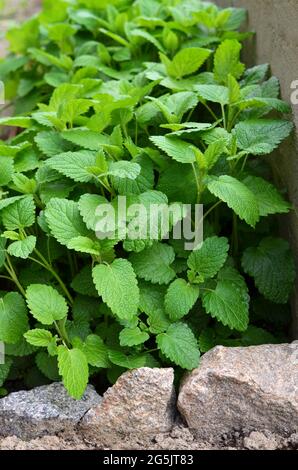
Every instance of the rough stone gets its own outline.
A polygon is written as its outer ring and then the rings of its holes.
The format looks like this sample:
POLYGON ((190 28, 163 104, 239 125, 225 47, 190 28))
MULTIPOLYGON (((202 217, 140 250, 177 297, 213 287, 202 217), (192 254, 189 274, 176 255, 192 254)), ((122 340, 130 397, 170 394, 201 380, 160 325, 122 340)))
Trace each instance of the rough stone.
POLYGON ((255 431, 248 435, 250 436, 244 438, 243 447, 249 450, 276 450, 279 448, 280 444, 280 440, 277 440, 275 436, 270 434, 268 435, 255 431))
POLYGON ((219 439, 225 434, 245 431, 246 435, 253 431, 266 431, 286 437, 298 431, 298 344, 294 343, 290 345, 267 345, 244 348, 235 348, 217 347, 204 355, 200 367, 186 376, 181 385, 178 401, 178 409, 191 429, 196 431, 199 438, 206 439, 219 439))
POLYGON ((90 408, 97 405, 101 399, 92 386, 88 386, 86 392, 81 400, 75 400, 70 397, 61 383, 54 383, 50 385, 38 387, 29 391, 25 391, 15 392, 0 400, 0 435, 5 436, 15 436, 20 437, 24 440, 31 439, 45 435, 53 435, 63 430, 73 428, 81 419, 90 408))
POLYGON ((94 438, 96 439, 105 435, 110 439, 112 435, 144 435, 162 433, 169 431, 172 428, 175 411, 175 402, 176 398, 173 384, 174 378, 174 372, 172 368, 141 368, 126 372, 119 378, 114 386, 108 389, 99 405, 89 411, 84 417, 81 424, 84 429, 89 430, 94 438))

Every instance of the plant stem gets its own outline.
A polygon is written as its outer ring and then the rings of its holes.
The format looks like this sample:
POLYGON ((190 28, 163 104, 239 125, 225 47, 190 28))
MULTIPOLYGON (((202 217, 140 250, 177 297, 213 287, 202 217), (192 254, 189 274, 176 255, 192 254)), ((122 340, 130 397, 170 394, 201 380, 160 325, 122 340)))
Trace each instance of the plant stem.
POLYGON ((6 257, 7 263, 4 263, 4 266, 7 271, 11 277, 11 278, 18 288, 21 294, 25 297, 26 295, 24 288, 22 286, 19 281, 13 266, 8 255, 6 255, 6 257))
POLYGON ((52 267, 43 256, 37 249, 34 249, 34 251, 38 257, 39 257, 42 262, 40 262, 34 258, 29 258, 33 261, 38 263, 51 273, 55 278, 58 282, 61 288, 65 294, 69 301, 72 306, 73 302, 73 299, 66 286, 60 277, 52 267))
POLYGON ((205 220, 210 213, 217 207, 221 204, 222 204, 222 201, 220 200, 216 202, 204 215, 203 220, 205 220))
POLYGON ((195 178, 197 189, 198 194, 197 199, 198 203, 199 202, 201 193, 201 188, 200 184, 194 163, 191 163, 191 164, 195 178))
POLYGON ((225 110, 224 105, 221 105, 222 113, 223 117, 224 129, 228 130, 227 129, 227 123, 225 110))

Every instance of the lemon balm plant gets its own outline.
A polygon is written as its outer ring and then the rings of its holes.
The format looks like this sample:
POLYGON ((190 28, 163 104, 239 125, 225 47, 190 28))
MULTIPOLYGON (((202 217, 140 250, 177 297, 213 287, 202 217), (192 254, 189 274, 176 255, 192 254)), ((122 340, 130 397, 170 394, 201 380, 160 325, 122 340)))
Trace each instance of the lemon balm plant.
POLYGON ((295 276, 293 261, 287 242, 276 235, 277 215, 289 212, 292 207, 270 181, 270 170, 263 157, 271 153, 291 132, 293 124, 281 116, 291 110, 279 97, 279 83, 275 77, 268 78, 268 65, 246 69, 240 58, 241 42, 249 35, 237 32, 245 17, 245 10, 230 8, 221 10, 211 3, 189 0, 55 0, 44 0, 41 12, 7 34, 11 52, 0 64, 0 78, 5 83, 7 99, 13 102, 15 114, 0 120, 3 129, 9 129, 9 139, 0 142, 0 340, 6 344, 6 363, 0 366, 0 386, 19 378, 29 385, 61 380, 74 398, 81 398, 89 380, 105 375, 112 383, 126 369, 145 366, 157 367, 170 364, 188 371, 198 366, 200 355, 217 344, 245 345, 279 341, 284 333, 287 320, 286 308, 295 276), (97 208, 103 204, 116 208, 120 197, 126 196, 127 207, 138 202, 146 207, 156 203, 204 204, 204 242, 191 253, 185 249, 184 240, 165 239, 161 230, 158 240, 115 237, 100 240, 96 234, 97 208))

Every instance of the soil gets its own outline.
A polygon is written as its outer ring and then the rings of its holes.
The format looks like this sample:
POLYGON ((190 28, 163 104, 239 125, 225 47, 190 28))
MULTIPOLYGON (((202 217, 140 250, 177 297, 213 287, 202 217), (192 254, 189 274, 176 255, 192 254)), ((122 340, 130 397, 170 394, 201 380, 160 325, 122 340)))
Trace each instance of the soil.
POLYGON ((85 435, 79 431, 69 431, 53 436, 46 436, 29 441, 24 441, 14 436, 4 438, 0 438, 0 451, 3 450, 243 450, 247 449, 252 450, 298 450, 298 433, 293 435, 288 438, 282 438, 269 433, 252 432, 245 437, 245 431, 242 433, 236 432, 230 435, 226 435, 222 437, 221 442, 217 444, 199 441, 183 423, 177 422, 172 431, 169 433, 157 435, 153 437, 140 436, 139 438, 126 437, 121 440, 112 438, 107 442, 95 440, 85 435))

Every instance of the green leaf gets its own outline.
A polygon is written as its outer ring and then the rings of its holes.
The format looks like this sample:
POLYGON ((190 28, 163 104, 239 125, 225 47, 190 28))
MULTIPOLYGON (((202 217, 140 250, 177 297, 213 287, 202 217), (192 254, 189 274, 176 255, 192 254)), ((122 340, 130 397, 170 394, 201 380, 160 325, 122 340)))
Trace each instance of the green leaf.
POLYGON ((76 275, 71 284, 72 289, 76 292, 80 294, 92 297, 98 297, 98 295, 93 282, 91 266, 86 265, 77 275, 76 275))
POLYGON ((158 335, 156 339, 159 348, 164 355, 173 362, 184 369, 191 370, 198 367, 200 354, 197 342, 193 333, 187 325, 183 323, 175 323, 170 325, 166 332, 158 335))
POLYGON ((293 128, 293 123, 283 120, 262 120, 249 120, 241 122, 235 126, 233 132, 237 139, 238 147, 247 153, 254 155, 263 155, 268 154, 278 147, 281 142, 289 136, 293 128))
POLYGON ((0 186, 3 186, 8 184, 12 179, 12 178, 14 171, 14 163, 12 158, 7 156, 0 156, 0 166, 1 170, 0 179, 0 186))
POLYGON ((205 159, 209 170, 213 168, 213 167, 217 162, 219 158, 222 154, 226 152, 226 143, 224 139, 220 139, 210 144, 204 154, 205 159))
POLYGON ((93 280, 99 295, 102 296, 103 300, 120 319, 125 319, 129 320, 136 316, 139 303, 139 289, 134 271, 130 262, 124 259, 118 258, 110 265, 98 265, 93 268, 93 280))
POLYGON ((112 363, 118 366, 123 367, 127 369, 135 369, 140 368, 146 366, 147 358, 146 354, 140 355, 127 355, 120 351, 116 350, 110 350, 109 353, 109 358, 112 363))
POLYGON ((291 208, 291 204, 284 200, 282 196, 274 186, 267 181, 262 178, 253 176, 248 176, 242 181, 254 194, 258 202, 259 206, 260 216, 266 216, 272 214, 288 213, 291 208))
POLYGON ((117 162, 112 162, 109 167, 108 174, 115 177, 120 178, 126 178, 131 180, 135 180, 139 175, 141 171, 141 166, 137 163, 130 162, 126 161, 119 161, 117 162))
POLYGON ((13 361, 10 359, 6 358, 5 362, 4 364, 0 364, 0 387, 2 387, 6 380, 9 374, 13 361))
POLYGON ((62 132, 62 137, 66 140, 74 144, 82 147, 89 150, 98 151, 102 148, 102 146, 109 143, 109 141, 107 137, 99 133, 100 132, 91 131, 88 129, 82 129, 78 128, 76 129, 72 129, 62 132))
POLYGON ((24 334, 24 336, 28 343, 34 346, 41 347, 46 347, 50 344, 53 337, 50 331, 42 329, 32 329, 34 330, 30 330, 24 334))
POLYGON ((61 379, 59 374, 58 367, 57 357, 55 356, 51 356, 45 352, 44 351, 40 351, 36 356, 35 360, 38 368, 45 376, 46 377, 52 381, 60 381, 61 379))
POLYGON ((254 228, 260 217, 258 202, 253 192, 248 189, 244 184, 233 177, 227 175, 223 175, 219 177, 210 177, 208 180, 207 186, 210 192, 224 202, 242 219, 249 225, 253 226, 254 228))
POLYGON ((236 40, 225 39, 222 43, 218 48, 215 54, 214 61, 214 69, 215 79, 220 82, 226 83, 229 75, 233 76, 234 78, 239 79, 242 75, 245 69, 245 65, 240 62, 240 52, 243 46, 236 40))
POLYGON ((4 238, 0 238, 0 269, 4 265, 6 256, 6 252, 5 248, 6 244, 6 240, 4 238))
POLYGON ((196 161, 195 152, 196 148, 192 145, 176 138, 177 137, 157 136, 153 136, 149 138, 158 148, 164 151, 167 155, 171 157, 175 160, 182 163, 192 163, 196 161))
POLYGON ((34 249, 36 245, 36 237, 31 235, 29 236, 23 240, 16 241, 9 245, 8 249, 7 247, 7 252, 11 255, 18 258, 27 259, 34 249))
POLYGON ((249 319, 248 314, 247 287, 246 289, 245 283, 240 285, 239 280, 233 275, 229 275, 219 280, 215 288, 207 288, 202 297, 203 305, 206 310, 206 312, 231 329, 234 329, 240 331, 245 331, 247 328, 249 319))
POLYGON ((96 212, 98 207, 102 204, 108 204, 107 199, 102 196, 99 196, 95 194, 84 194, 80 199, 78 203, 78 208, 81 215, 88 229, 95 231, 96 229, 97 219, 96 212))
POLYGON ((189 257, 187 263, 189 268, 196 273, 198 273, 202 278, 202 280, 206 280, 214 277, 224 265, 227 259, 229 247, 228 239, 221 237, 221 238, 214 236, 205 240, 201 248, 192 252, 189 257))
POLYGON ((207 60, 211 53, 211 51, 207 49, 199 48, 195 47, 191 47, 180 50, 174 57, 172 61, 162 54, 159 55, 166 67, 167 72, 170 76, 174 78, 179 79, 185 76, 195 73, 203 64, 207 60))
POLYGON ((81 399, 84 393, 88 383, 89 373, 88 364, 87 359, 84 353, 78 348, 74 348, 70 350, 63 346, 58 346, 58 360, 59 372, 62 377, 64 385, 70 395, 77 400, 81 399))
POLYGON ((39 284, 31 284, 27 289, 26 294, 27 304, 30 311, 36 320, 45 325, 52 325, 56 321, 64 319, 66 316, 68 311, 68 307, 64 298, 64 297, 59 294, 56 289, 55 289, 50 286, 39 284))
POLYGON ((174 249, 168 245, 160 243, 154 243, 152 246, 144 250, 140 253, 134 253, 130 256, 130 260, 137 275, 139 277, 155 284, 167 284, 177 275, 171 266, 175 258, 174 249))
POLYGON ((187 315, 198 299, 199 295, 199 287, 188 283, 183 279, 176 279, 169 287, 165 296, 165 308, 166 312, 171 320, 174 321, 180 320, 182 318, 187 315))
POLYGON ((88 254, 98 256, 100 253, 100 246, 98 241, 95 241, 90 238, 81 236, 79 236, 70 240, 67 245, 67 248, 74 251, 88 254))
POLYGON ((89 364, 95 367, 108 368, 110 365, 108 354, 108 350, 103 341, 99 336, 91 334, 87 337, 82 350, 86 357, 89 364))
POLYGON ((68 177, 72 179, 77 182, 82 182, 82 183, 91 181, 94 179, 94 175, 90 172, 89 168, 96 166, 96 154, 92 152, 86 150, 82 150, 77 152, 70 152, 62 153, 51 158, 47 161, 47 165, 51 168, 68 177))
POLYGON ((265 298, 275 303, 283 304, 287 303, 293 288, 293 283, 295 279, 295 270, 293 258, 288 244, 285 240, 270 237, 262 240, 259 246, 246 249, 243 255, 242 262, 242 266, 245 272, 254 278, 256 286, 265 298))
POLYGON ((149 337, 148 333, 141 331, 140 328, 136 327, 134 328, 124 328, 120 333, 119 337, 121 346, 128 346, 130 347, 139 345, 145 343, 149 338, 149 337))
POLYGON ((10 344, 14 344, 18 342, 22 338, 24 333, 28 330, 28 325, 27 310, 25 302, 23 298, 20 294, 14 292, 10 292, 0 299, 0 340, 10 344))
POLYGON ((56 198, 52 198, 48 203, 45 212, 45 217, 52 234, 60 244, 68 246, 67 245, 71 239, 83 236, 88 236, 89 233, 79 212, 78 205, 76 202, 69 200, 56 198))
POLYGON ((216 85, 197 85, 196 84, 195 89, 198 93, 199 97, 204 100, 209 101, 216 103, 220 103, 221 105, 225 105, 229 103, 229 91, 227 87, 216 85))
POLYGON ((66 152, 70 150, 71 145, 62 138, 60 133, 55 131, 44 131, 38 133, 34 139, 34 140, 38 147, 41 152, 43 152, 46 156, 51 157, 66 152))
POLYGON ((8 206, 3 209, 1 213, 3 223, 7 230, 23 229, 29 227, 33 225, 35 221, 35 206, 34 201, 32 196, 27 196, 23 198, 18 200, 17 200, 8 206))

